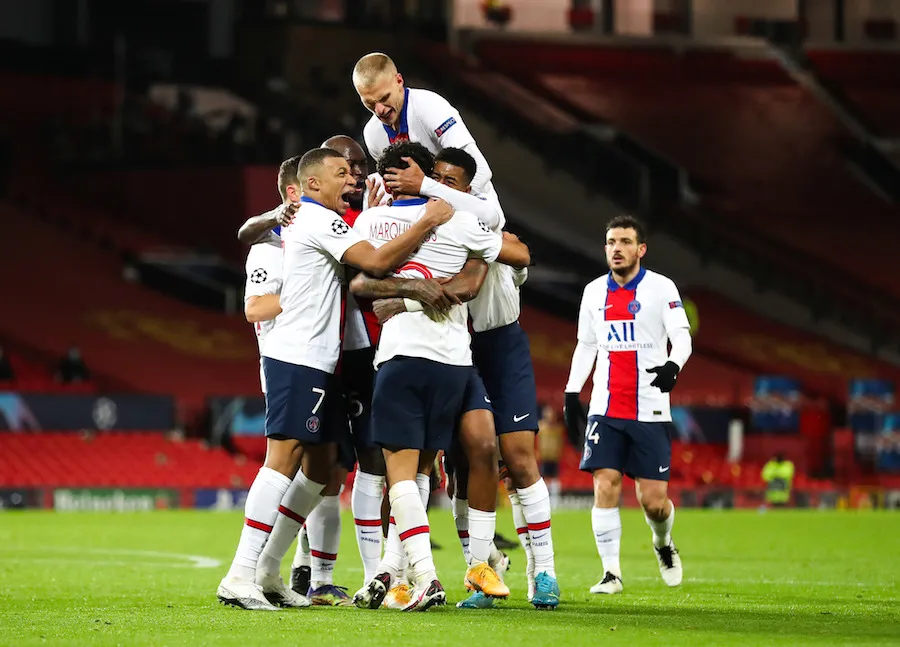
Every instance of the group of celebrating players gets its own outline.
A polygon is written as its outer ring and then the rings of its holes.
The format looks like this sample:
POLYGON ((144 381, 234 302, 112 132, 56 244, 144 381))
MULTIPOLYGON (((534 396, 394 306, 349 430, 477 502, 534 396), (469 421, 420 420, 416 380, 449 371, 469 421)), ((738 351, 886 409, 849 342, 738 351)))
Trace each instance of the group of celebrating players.
MULTIPOLYGON (((462 608, 486 608, 511 594, 503 579, 510 560, 494 544, 498 481, 506 483, 518 537, 527 557, 528 600, 538 609, 555 609, 560 602, 551 529, 550 495, 538 468, 534 447, 539 415, 528 338, 519 325, 520 293, 531 260, 528 247, 509 231, 491 179, 491 170, 456 109, 435 92, 408 88, 389 56, 373 52, 357 61, 352 80, 363 104, 373 115, 364 129, 365 145, 378 167, 370 176, 366 153, 351 136, 336 135, 318 148, 282 162, 277 181, 283 205, 245 222, 238 237, 250 245, 244 310, 259 339, 268 454, 247 495, 244 524, 233 563, 216 591, 221 602, 254 611, 320 605, 426 610, 447 600, 436 572, 426 510, 436 458, 442 457, 466 568, 465 585, 472 595, 456 605, 462 608), (332 580, 341 529, 338 495, 349 471, 355 468, 351 504, 365 581, 353 597, 332 580), (290 587, 280 577, 281 562, 297 537, 290 587)), ((607 227, 606 254, 610 272, 586 286, 578 322, 578 340, 565 393, 565 419, 571 435, 585 442, 581 468, 594 474, 593 532, 605 573, 591 593, 621 592, 619 499, 623 474, 634 477, 663 579, 671 587, 682 583, 681 561, 671 536, 675 508, 667 496, 671 420, 668 396, 692 350, 687 318, 673 281, 640 266, 647 247, 641 222, 621 215, 607 227), (593 369, 595 382, 588 411, 578 396, 593 369)))

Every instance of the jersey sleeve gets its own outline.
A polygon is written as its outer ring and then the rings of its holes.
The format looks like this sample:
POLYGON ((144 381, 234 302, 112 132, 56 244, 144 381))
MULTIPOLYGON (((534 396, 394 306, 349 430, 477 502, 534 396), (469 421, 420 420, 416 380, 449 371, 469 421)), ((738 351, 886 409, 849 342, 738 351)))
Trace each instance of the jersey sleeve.
POLYGON ((592 348, 597 349, 597 341, 593 319, 593 309, 591 303, 590 284, 584 289, 579 311, 577 330, 577 338, 578 342, 592 348))
POLYGON ((354 245, 365 240, 357 231, 349 226, 341 217, 334 213, 331 219, 327 214, 317 215, 313 224, 312 222, 311 238, 315 245, 333 257, 337 261, 341 262, 345 252, 354 245))
POLYGON ((667 278, 661 287, 661 294, 664 326, 667 333, 678 328, 689 328, 690 326, 685 309, 678 290, 674 282, 667 278))
POLYGON ((450 147, 463 148, 475 141, 458 112, 444 97, 429 91, 424 91, 419 99, 421 109, 417 111, 422 125, 441 149, 450 147))
POLYGON ((459 238, 458 242, 466 248, 472 256, 478 257, 490 263, 496 260, 500 253, 502 246, 502 237, 490 229, 487 224, 477 218, 474 214, 464 211, 458 211, 452 216, 458 231, 459 238))
POLYGON ((377 161, 381 157, 384 150, 383 142, 379 138, 381 126, 379 122, 374 117, 368 121, 364 127, 363 134, 364 142, 368 151, 370 156, 377 161))
POLYGON ((266 243, 260 243, 252 246, 248 254, 246 265, 245 301, 248 297, 272 294, 280 294, 282 283, 282 253, 280 249, 266 243))

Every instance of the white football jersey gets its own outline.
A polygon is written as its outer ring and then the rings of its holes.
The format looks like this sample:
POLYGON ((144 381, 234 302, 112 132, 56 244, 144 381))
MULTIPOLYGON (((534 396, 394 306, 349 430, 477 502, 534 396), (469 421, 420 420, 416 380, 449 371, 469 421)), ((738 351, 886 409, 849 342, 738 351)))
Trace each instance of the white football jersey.
POLYGON ((677 288, 672 279, 643 268, 633 280, 621 287, 607 274, 589 283, 584 290, 578 321, 578 342, 597 349, 589 414, 650 422, 671 422, 670 395, 650 385, 656 375, 645 370, 668 362, 668 333, 678 328, 689 329, 688 319, 677 288))
POLYGON ((302 205, 291 224, 280 231, 284 246, 283 258, 281 303, 282 311, 265 340, 263 356, 328 372, 333 373, 340 354, 341 332, 341 279, 343 275, 341 260, 347 249, 364 240, 335 212, 304 196, 301 200, 302 205))
MULTIPOLYGON (((464 304, 453 307, 447 315, 433 319, 424 312, 402 312, 386 322, 382 329, 375 360, 376 367, 395 356, 419 357, 450 365, 468 366, 472 364, 467 319, 467 308, 464 304)), ((404 278, 436 278, 451 277, 460 271, 470 256, 480 257, 489 262, 496 260, 502 246, 502 238, 468 212, 457 210, 450 221, 435 229, 407 262, 397 269, 393 275, 404 278)), ((378 207, 364 211, 353 226, 377 248, 404 232, 422 216, 427 200, 423 198, 395 201, 391 207, 378 207)))
MULTIPOLYGON (((245 301, 253 296, 262 296, 272 294, 277 295, 281 293, 282 283, 282 270, 283 254, 281 246, 268 242, 262 242, 251 246, 246 261, 245 301)), ((267 321, 254 323, 254 327, 261 356, 263 351, 264 342, 268 333, 275 325, 275 319, 267 321)), ((262 392, 266 392, 265 379, 260 358, 260 372, 262 392)))
MULTIPOLYGON (((459 112, 443 97, 433 92, 422 89, 406 88, 404 104, 397 130, 385 125, 373 115, 364 127, 364 140, 370 154, 376 160, 380 159, 385 149, 396 141, 408 140, 422 144, 435 155, 445 148, 463 148, 474 141, 459 112)), ((473 187, 481 194, 496 194, 492 184, 489 180, 484 186, 473 187)))
POLYGON ((344 318, 343 341, 342 347, 344 351, 351 351, 368 348, 372 346, 374 341, 377 341, 377 336, 374 340, 368 325, 362 311, 354 295, 347 290, 344 318))

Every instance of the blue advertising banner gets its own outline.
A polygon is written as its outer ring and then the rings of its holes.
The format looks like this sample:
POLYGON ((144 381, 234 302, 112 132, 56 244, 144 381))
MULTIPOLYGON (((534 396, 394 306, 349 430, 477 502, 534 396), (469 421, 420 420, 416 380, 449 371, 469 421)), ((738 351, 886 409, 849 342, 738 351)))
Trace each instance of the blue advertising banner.
POLYGON ((157 395, 125 394, 86 395, 80 394, 24 394, 12 392, 0 392, 0 431, 80 430, 84 429, 101 430, 161 430, 172 429, 175 425, 175 412, 174 401, 171 396, 157 395))
POLYGON ((755 382, 754 397, 750 407, 751 411, 751 425, 753 430, 768 432, 782 431, 787 432, 795 432, 799 431, 801 396, 800 384, 796 379, 785 376, 759 376, 755 382))
POLYGON ((199 489, 195 490, 194 502, 195 508, 225 511, 238 510, 243 510, 245 505, 248 492, 247 490, 226 489, 222 488, 218 489, 199 489))
POLYGON ((217 397, 208 399, 212 434, 213 440, 220 439, 225 436, 265 436, 265 399, 259 395, 255 397, 217 397))

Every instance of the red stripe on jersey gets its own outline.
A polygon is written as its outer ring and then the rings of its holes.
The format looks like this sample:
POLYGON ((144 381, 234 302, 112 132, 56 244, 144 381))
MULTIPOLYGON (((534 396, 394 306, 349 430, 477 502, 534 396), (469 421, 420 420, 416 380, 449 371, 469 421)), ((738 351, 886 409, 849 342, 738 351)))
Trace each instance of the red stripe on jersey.
POLYGON ((291 510, 285 507, 280 505, 278 508, 278 512, 297 522, 301 525, 305 523, 305 519, 298 514, 291 510))
POLYGON ((395 273, 399 273, 403 271, 412 271, 420 273, 424 279, 429 279, 433 278, 433 274, 429 268, 421 263, 411 261, 405 263, 394 271, 395 273))
MULTIPOLYGON (((609 353, 609 367, 608 386, 609 396, 606 415, 615 418, 636 420, 638 416, 638 362, 637 351, 618 351, 609 353)), ((628 290, 621 287, 613 291, 607 291, 606 308, 603 319, 618 322, 609 326, 607 333, 609 337, 608 341, 634 341, 634 324, 623 323, 634 320, 634 315, 629 310, 628 305, 635 300, 636 290, 628 290)))
POLYGON ((429 532, 429 526, 427 525, 422 526, 414 527, 406 531, 399 534, 399 539, 403 541, 409 538, 420 534, 424 534, 429 532))
POLYGON ((529 531, 527 527, 517 527, 516 530, 517 534, 525 534, 529 531))
POLYGON ((341 291, 340 328, 339 329, 340 346, 341 350, 335 369, 334 374, 339 376, 342 372, 343 353, 346 319, 347 305, 348 307, 347 288, 342 286, 341 291))
POLYGON ((382 523, 381 519, 354 519, 355 525, 365 527, 381 527, 382 523))
POLYGON ((358 218, 361 213, 361 211, 350 208, 348 208, 345 212, 342 217, 345 222, 351 227, 353 227, 357 218, 358 218))
POLYGON ((359 309, 362 314, 365 327, 370 343, 373 347, 377 346, 380 336, 381 326, 372 308, 372 300, 357 297, 356 299, 359 309))
POLYGON ((527 529, 530 531, 536 531, 549 529, 551 526, 551 520, 546 520, 548 521, 532 524, 527 524, 527 529))
POLYGON ((273 526, 265 524, 261 522, 256 521, 249 518, 245 518, 245 524, 250 527, 259 530, 263 531, 267 533, 271 533, 273 529, 273 526))
POLYGON ((310 553, 311 556, 316 558, 334 561, 337 559, 337 554, 327 553, 315 550, 311 550, 310 553))
POLYGON ((389 517, 389 523, 391 524, 395 524, 396 526, 395 518, 392 516, 389 517))

